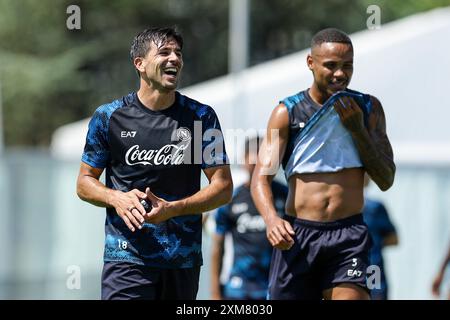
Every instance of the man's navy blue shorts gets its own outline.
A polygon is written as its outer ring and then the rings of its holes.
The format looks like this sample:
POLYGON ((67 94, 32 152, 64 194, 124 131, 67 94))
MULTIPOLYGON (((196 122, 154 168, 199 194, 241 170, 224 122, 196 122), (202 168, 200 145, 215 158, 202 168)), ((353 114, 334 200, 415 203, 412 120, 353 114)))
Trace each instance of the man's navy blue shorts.
POLYGON ((300 219, 286 215, 282 218, 290 222, 295 232, 295 244, 288 250, 282 250, 274 249, 270 269, 268 298, 273 300, 298 299, 305 299, 309 300, 322 299, 322 291, 336 286, 342 283, 353 283, 366 289, 366 270, 369 264, 369 258, 368 254, 371 244, 367 226, 363 220, 362 213, 350 217, 332 222, 318 222, 300 219))
POLYGON ((200 266, 192 268, 168 269, 160 269, 124 262, 105 262, 102 275, 102 289, 101 296, 102 300, 128 300, 132 299, 143 300, 195 300, 197 295, 199 283, 200 266))

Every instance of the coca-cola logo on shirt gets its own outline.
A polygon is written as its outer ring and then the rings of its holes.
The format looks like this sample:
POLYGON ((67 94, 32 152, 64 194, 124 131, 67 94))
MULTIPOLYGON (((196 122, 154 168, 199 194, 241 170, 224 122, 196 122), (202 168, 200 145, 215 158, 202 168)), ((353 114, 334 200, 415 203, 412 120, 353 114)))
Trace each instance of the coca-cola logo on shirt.
POLYGON ((125 163, 131 166, 140 164, 141 165, 179 165, 183 163, 184 159, 184 152, 189 146, 191 138, 191 134, 189 128, 181 127, 176 130, 175 135, 182 142, 175 144, 168 144, 158 149, 152 149, 148 150, 144 149, 140 149, 139 145, 134 145, 128 149, 125 155, 125 163))
POLYGON ((184 151, 190 144, 183 144, 179 145, 173 144, 169 144, 164 146, 159 149, 153 150, 140 149, 140 145, 135 145, 129 148, 125 156, 125 163, 131 166, 140 164, 141 165, 179 165, 183 163, 184 157, 184 151))

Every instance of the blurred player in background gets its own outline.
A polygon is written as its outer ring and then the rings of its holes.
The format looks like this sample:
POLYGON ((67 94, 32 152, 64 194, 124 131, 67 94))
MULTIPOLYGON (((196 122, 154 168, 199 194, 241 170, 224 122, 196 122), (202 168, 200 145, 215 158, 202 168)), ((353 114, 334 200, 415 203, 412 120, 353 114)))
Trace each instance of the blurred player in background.
MULTIPOLYGON (((251 139, 247 139, 245 145, 245 160, 244 167, 248 175, 247 181, 235 189, 231 203, 219 208, 215 215, 216 231, 213 237, 211 261, 211 299, 234 299, 259 300, 266 299, 267 292, 270 262, 273 249, 266 236, 266 227, 263 219, 257 210, 250 194, 250 186, 251 176, 255 167, 260 138, 256 137, 251 139), (220 277, 224 260, 224 242, 227 235, 232 237, 232 248, 233 256, 231 269, 228 279, 222 286, 220 282, 220 277)), ((279 215, 283 215, 287 194, 287 187, 273 180, 271 187, 274 199, 274 205, 279 215)))
MULTIPOLYGON (((372 240, 372 246, 369 252, 369 260, 371 265, 375 265, 379 267, 381 272, 380 277, 381 282, 379 288, 371 289, 371 299, 376 300, 388 300, 388 284, 386 279, 382 249, 387 246, 394 246, 398 244, 398 238, 396 230, 389 217, 389 215, 385 207, 381 202, 365 197, 364 201, 363 216, 364 220, 368 227, 372 240)), ((364 186, 367 188, 370 182, 369 175, 365 174, 364 186)))

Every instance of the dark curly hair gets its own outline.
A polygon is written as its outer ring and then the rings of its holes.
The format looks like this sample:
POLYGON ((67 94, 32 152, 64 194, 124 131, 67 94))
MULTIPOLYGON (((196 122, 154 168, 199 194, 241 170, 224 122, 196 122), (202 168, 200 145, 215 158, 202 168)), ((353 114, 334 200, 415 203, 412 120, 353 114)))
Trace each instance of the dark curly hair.
POLYGON ((181 35, 176 28, 166 27, 162 28, 150 28, 146 29, 138 34, 133 40, 130 51, 130 57, 133 62, 136 57, 145 57, 149 50, 151 42, 155 43, 158 47, 164 44, 169 40, 174 39, 182 50, 183 44, 183 39, 181 35))
POLYGON ((324 43, 334 42, 341 43, 349 44, 352 48, 353 46, 351 40, 347 34, 340 30, 335 28, 327 28, 320 31, 314 35, 311 41, 311 48, 316 47, 314 46, 319 46, 324 43))

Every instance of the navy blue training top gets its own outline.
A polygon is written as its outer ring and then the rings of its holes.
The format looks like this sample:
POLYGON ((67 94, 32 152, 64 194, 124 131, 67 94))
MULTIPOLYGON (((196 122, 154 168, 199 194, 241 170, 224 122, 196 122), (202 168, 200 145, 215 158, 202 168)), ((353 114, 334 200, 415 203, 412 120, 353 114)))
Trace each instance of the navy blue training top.
POLYGON ((381 202, 366 198, 365 199, 363 213, 364 220, 368 227, 368 229, 372 239, 372 246, 369 252, 370 264, 380 266, 382 286, 385 286, 384 262, 382 253, 384 237, 392 233, 396 233, 396 229, 392 223, 385 207, 381 202))
MULTIPOLYGON (((233 242, 233 262, 229 277, 229 281, 225 284, 223 293, 225 298, 240 299, 265 299, 267 295, 270 262, 273 249, 266 236, 266 226, 264 220, 257 210, 250 193, 250 188, 244 185, 237 188, 230 203, 220 208, 216 213, 216 233, 223 235, 227 233, 231 234, 233 242)), ((279 216, 282 216, 285 212, 285 205, 288 192, 287 187, 274 181, 271 185, 275 207, 279 216)))
MULTIPOLYGON (((192 195, 200 190, 201 169, 228 163, 222 133, 218 119, 212 107, 200 103, 177 92, 174 104, 161 111, 153 111, 147 108, 139 101, 137 94, 133 92, 122 98, 101 106, 96 110, 90 122, 82 162, 96 168, 106 168, 106 187, 126 192, 136 188, 144 192, 148 186, 155 195, 169 201, 181 199, 192 195)), ((187 268, 202 265, 201 244, 201 214, 174 217, 160 224, 145 223, 142 229, 131 232, 113 208, 106 208, 104 261, 122 261, 161 268, 187 268)))

